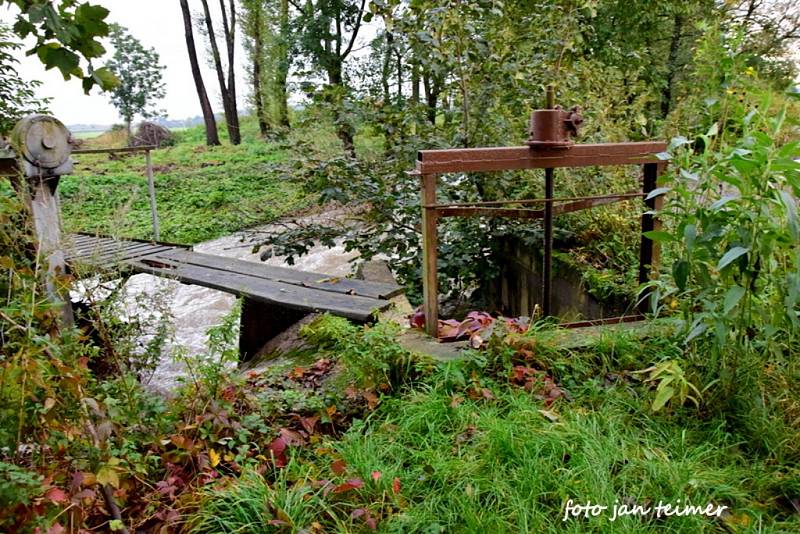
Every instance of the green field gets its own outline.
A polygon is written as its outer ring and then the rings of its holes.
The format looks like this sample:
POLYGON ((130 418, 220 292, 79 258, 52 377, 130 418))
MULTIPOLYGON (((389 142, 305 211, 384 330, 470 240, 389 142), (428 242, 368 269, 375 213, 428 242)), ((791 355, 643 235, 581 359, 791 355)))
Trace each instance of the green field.
MULTIPOLYGON (((240 146, 225 145, 214 147, 203 146, 203 128, 192 128, 176 132, 176 145, 154 151, 152 156, 162 240, 190 244, 228 234, 249 226, 267 222, 305 206, 308 201, 296 185, 283 177, 277 165, 288 157, 286 151, 277 144, 266 142, 248 134, 240 146)), ((75 173, 62 179, 60 190, 65 228, 69 231, 94 232, 132 238, 152 238, 152 230, 144 154, 134 154, 116 160, 104 155, 78 155, 75 173)), ((95 144, 102 147, 102 138, 95 144)))

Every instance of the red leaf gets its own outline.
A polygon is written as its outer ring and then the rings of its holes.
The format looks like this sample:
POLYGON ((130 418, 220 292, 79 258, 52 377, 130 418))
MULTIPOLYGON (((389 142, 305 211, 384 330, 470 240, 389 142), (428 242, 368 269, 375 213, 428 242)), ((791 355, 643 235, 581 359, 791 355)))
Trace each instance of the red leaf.
POLYGON ((399 478, 395 477, 392 484, 393 493, 395 494, 399 494, 401 490, 401 482, 399 478))
POLYGON ((57 522, 52 525, 52 526, 48 528, 47 533, 48 534, 62 534, 66 532, 65 528, 59 523, 57 522))
POLYGON ((366 518, 365 523, 371 530, 376 530, 377 528, 377 521, 374 516, 370 516, 366 518))
POLYGON ((418 310, 410 316, 410 327, 415 328, 423 329, 425 326, 425 315, 423 311, 418 310))
POLYGON ((354 510, 351 514, 351 518, 356 519, 363 516, 368 512, 365 508, 359 508, 354 510))
POLYGON ((334 488, 333 493, 337 494, 346 492, 353 489, 358 489, 362 488, 364 484, 361 479, 349 479, 344 483, 339 485, 334 488))
POLYGON ((332 462, 331 469, 335 475, 342 475, 346 470, 346 464, 343 460, 339 459, 332 462))
POLYGON ((278 437, 269 444, 268 450, 272 453, 276 467, 285 467, 287 463, 287 458, 285 454, 285 450, 287 445, 283 437, 278 437))
POLYGON ((382 473, 378 471, 374 471, 371 473, 371 477, 373 481, 377 481, 381 478, 382 474, 382 473))
POLYGON ((53 487, 48 490, 45 494, 45 498, 46 498, 54 503, 66 503, 69 499, 67 493, 63 490, 57 487, 53 487))

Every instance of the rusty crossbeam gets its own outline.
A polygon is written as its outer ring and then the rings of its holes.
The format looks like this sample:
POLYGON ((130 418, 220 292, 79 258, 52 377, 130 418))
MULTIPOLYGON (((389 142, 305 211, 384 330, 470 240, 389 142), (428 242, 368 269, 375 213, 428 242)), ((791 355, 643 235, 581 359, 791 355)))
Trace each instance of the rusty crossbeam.
MULTIPOLYGON (((541 210, 510 208, 502 208, 482 207, 486 205, 499 205, 491 202, 486 203, 442 205, 425 206, 429 208, 435 208, 439 217, 473 217, 482 216, 527 219, 541 219, 545 217, 545 210, 541 210)), ((593 208, 618 202, 642 198, 645 194, 639 191, 626 193, 586 197, 573 197, 569 199, 535 199, 541 203, 549 203, 569 201, 563 204, 553 206, 552 215, 560 215, 593 208)))
POLYGON ((514 147, 480 148, 442 150, 425 150, 418 153, 416 168, 419 174, 438 174, 456 172, 477 172, 553 168, 642 164, 659 162, 655 154, 666 151, 666 142, 636 142, 634 143, 619 143, 575 145, 569 148, 532 147, 528 146, 514 147))
POLYGON ((425 208, 442 208, 484 206, 502 206, 512 204, 523 205, 553 203, 575 201, 588 201, 610 199, 623 199, 639 197, 644 195, 637 190, 626 193, 615 193, 602 195, 580 196, 568 197, 527 199, 511 200, 484 201, 453 203, 442 203, 422 206, 425 208))

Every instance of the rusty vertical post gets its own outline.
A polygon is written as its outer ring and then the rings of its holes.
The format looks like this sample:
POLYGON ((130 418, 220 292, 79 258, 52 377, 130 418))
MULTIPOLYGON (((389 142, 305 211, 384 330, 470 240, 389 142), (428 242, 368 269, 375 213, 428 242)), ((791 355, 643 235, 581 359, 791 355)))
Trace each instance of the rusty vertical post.
POLYGON ((433 337, 438 337, 438 274, 437 270, 438 250, 438 232, 437 228, 438 218, 438 209, 430 206, 436 205, 436 174, 421 174, 422 185, 421 192, 423 247, 423 307, 425 315, 426 332, 433 337))
MULTIPOLYGON (((647 210, 641 217, 641 229, 642 235, 641 239, 639 269, 639 281, 641 285, 651 280, 651 275, 658 267, 660 256, 660 249, 658 243, 648 238, 643 234, 660 228, 660 222, 654 212, 661 208, 662 197, 646 198, 650 193, 657 188, 658 177, 662 167, 659 163, 648 163, 643 166, 643 192, 647 210)), ((648 291, 641 296, 639 308, 642 313, 649 311, 650 292, 648 291)))
POLYGON ((152 221, 154 238, 156 241, 160 241, 160 232, 157 207, 153 171, 151 153, 151 152, 148 148, 146 151, 146 171, 148 183, 148 187, 150 204, 152 221))
MULTIPOLYGON (((552 288, 552 258, 553 236, 553 204, 551 200, 554 198, 554 168, 545 168, 545 199, 549 201, 545 203, 544 212, 544 257, 542 303, 542 307, 543 317, 551 316, 552 288)), ((553 109, 555 106, 555 97, 553 84, 547 86, 547 92, 546 105, 547 109, 553 109)))

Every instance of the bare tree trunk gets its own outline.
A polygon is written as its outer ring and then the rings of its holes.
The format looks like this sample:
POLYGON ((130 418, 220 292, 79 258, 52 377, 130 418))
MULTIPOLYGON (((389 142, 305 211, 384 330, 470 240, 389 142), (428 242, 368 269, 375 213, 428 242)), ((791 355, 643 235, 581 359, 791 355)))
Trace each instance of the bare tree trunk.
POLYGON ((381 82, 383 90, 383 98, 384 104, 388 104, 390 100, 390 88, 389 83, 391 54, 392 44, 394 38, 392 32, 385 32, 384 37, 384 46, 381 76, 381 82))
POLYGON ((420 78, 419 65, 415 60, 412 64, 411 79, 411 99, 414 104, 418 104, 420 99, 420 78))
MULTIPOLYGON (((233 93, 233 99, 225 79, 225 75, 219 50, 216 39, 216 36, 210 11, 207 0, 201 0, 203 6, 205 22, 213 57, 215 68, 217 74, 226 120, 226 124, 230 140, 232 144, 239 144, 241 140, 239 131, 238 114, 235 97, 235 93, 233 93)), ((229 51, 228 55, 229 59, 234 55, 229 51)), ((228 31, 226 31, 226 43, 228 38, 228 31)), ((233 67, 231 65, 229 69, 229 74, 233 67)))
POLYGON ((661 102, 661 112, 662 118, 666 118, 671 109, 676 74, 679 68, 677 64, 681 41, 684 22, 684 16, 679 13, 674 15, 674 23, 670 45, 670 50, 668 58, 668 69, 666 83, 662 89, 661 102))
POLYGON ((198 61, 192 26, 191 15, 188 5, 188 0, 180 0, 180 3, 183 15, 186 42, 193 76, 204 119, 206 134, 206 141, 208 146, 214 146, 220 144, 217 128, 216 120, 209 100, 202 77, 198 61))
POLYGON ((252 59, 253 59, 253 90, 256 108, 256 113, 259 126, 259 130, 262 137, 266 137, 269 133, 269 129, 266 118, 261 76, 262 76, 263 48, 262 20, 263 4, 259 2, 255 6, 253 12, 253 47, 254 47, 252 59))
POLYGON ((280 0, 279 25, 279 39, 278 56, 276 74, 276 85, 277 117, 279 125, 288 128, 290 125, 288 113, 287 90, 287 83, 289 68, 289 48, 288 44, 289 36, 289 4, 288 0, 280 0))
POLYGON ((222 14, 223 28, 226 44, 228 60, 228 81, 227 85, 229 102, 229 107, 231 111, 231 117, 228 119, 230 135, 232 144, 237 145, 241 143, 240 125, 239 121, 236 94, 235 67, 235 42, 236 20, 236 11, 235 0, 229 0, 229 6, 230 14, 226 13, 224 0, 220 0, 220 6, 222 14), (230 25, 227 18, 230 17, 230 25))

